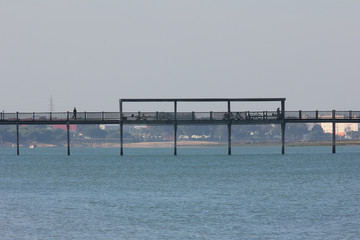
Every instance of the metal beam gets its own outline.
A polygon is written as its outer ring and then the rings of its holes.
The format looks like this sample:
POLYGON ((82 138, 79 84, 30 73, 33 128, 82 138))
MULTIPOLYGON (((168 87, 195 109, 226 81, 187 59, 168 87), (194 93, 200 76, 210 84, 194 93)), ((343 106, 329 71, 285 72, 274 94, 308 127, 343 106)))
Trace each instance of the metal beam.
POLYGON ((142 98, 135 99, 129 98, 127 99, 120 99, 120 101, 125 102, 175 102, 173 101, 182 102, 225 102, 229 101, 244 102, 255 102, 262 101, 260 102, 273 101, 284 101, 287 99, 285 98, 146 98, 140 99, 142 98))

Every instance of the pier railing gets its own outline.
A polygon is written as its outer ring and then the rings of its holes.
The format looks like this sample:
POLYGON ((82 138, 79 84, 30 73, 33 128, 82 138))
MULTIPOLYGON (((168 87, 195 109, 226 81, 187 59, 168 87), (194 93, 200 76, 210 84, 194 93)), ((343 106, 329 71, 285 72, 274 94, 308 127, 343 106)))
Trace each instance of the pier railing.
POLYGON ((66 121, 98 121, 115 120, 119 121, 120 117, 120 112, 77 112, 75 117, 72 112, 26 112, 8 113, 0 112, 0 121, 7 122, 12 122, 16 121, 23 122, 32 122, 30 121, 38 122, 45 121, 49 122, 66 121))
POLYGON ((299 110, 301 111, 286 111, 285 114, 285 119, 290 120, 328 120, 332 119, 339 120, 345 120, 360 119, 360 111, 303 111, 299 110))
MULTIPOLYGON (((200 121, 204 122, 209 121, 230 121, 234 122, 243 121, 248 121, 285 120, 291 122, 292 120, 299 121, 329 121, 334 119, 337 120, 360 120, 360 111, 286 111, 284 115, 276 111, 249 111, 215 112, 209 111, 211 112, 177 112, 176 114, 173 112, 123 112, 122 120, 124 123, 129 122, 156 122, 175 121, 173 120, 190 122, 193 121, 200 121)), ((73 122, 88 122, 90 123, 94 121, 100 122, 113 121, 120 121, 120 112, 77 112, 75 117, 72 112, 24 112, 8 113, 0 112, 0 122, 4 123, 9 122, 51 122, 55 123, 68 121, 73 122)))

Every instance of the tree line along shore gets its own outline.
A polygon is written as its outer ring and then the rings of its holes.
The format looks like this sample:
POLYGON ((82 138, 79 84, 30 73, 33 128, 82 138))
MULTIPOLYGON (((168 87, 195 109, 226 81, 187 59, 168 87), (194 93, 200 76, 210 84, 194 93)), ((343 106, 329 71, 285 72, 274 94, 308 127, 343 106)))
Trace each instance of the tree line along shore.
MULTIPOLYGON (((168 146, 172 146, 174 138, 174 131, 173 126, 126 126, 124 129, 124 144, 129 147, 168 146)), ((227 126, 201 125, 199 126, 178 126, 177 143, 180 146, 221 146, 227 144, 227 126)), ((276 145, 280 143, 281 139, 281 130, 279 125, 238 125, 232 127, 232 146, 255 145, 276 145)), ((98 125, 77 125, 76 128, 71 130, 70 135, 71 142, 73 146, 86 146, 115 147, 119 147, 119 130, 118 126, 114 126, 103 128, 98 125)), ((49 126, 21 126, 19 132, 20 145, 36 145, 40 147, 47 147, 62 146, 66 145, 67 133, 65 129, 58 128, 48 125, 49 126)), ((286 124, 286 131, 285 140, 288 146, 327 145, 331 144, 332 137, 330 133, 325 133, 320 125, 316 125, 310 126, 306 124, 286 124)), ((13 146, 16 142, 16 126, 0 126, 0 146, 13 146)), ((360 144, 360 135, 358 131, 349 132, 344 136, 337 136, 337 144, 360 144)))

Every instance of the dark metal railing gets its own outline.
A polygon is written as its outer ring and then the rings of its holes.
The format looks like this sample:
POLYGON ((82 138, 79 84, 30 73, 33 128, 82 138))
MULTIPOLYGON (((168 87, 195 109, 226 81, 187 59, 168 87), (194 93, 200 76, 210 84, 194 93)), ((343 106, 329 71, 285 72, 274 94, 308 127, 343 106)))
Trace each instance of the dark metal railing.
POLYGON ((334 111, 335 115, 333 117, 333 111, 303 111, 299 110, 301 111, 286 111, 285 114, 285 119, 288 120, 329 120, 333 119, 340 120, 353 120, 360 119, 360 111, 334 111))
MULTIPOLYGON (((277 111, 252 111, 230 112, 176 112, 176 121, 229 121, 258 120, 279 120, 283 119, 288 120, 330 120, 334 119, 339 120, 360 120, 360 111, 303 111, 286 111, 284 116, 277 111)), ((67 121, 120 121, 120 112, 77 112, 76 116, 71 112, 26 112, 8 113, 0 112, 0 122, 39 122, 44 121, 48 122, 67 121)), ((175 112, 123 112, 122 120, 125 122, 168 121, 175 121, 175 112)))

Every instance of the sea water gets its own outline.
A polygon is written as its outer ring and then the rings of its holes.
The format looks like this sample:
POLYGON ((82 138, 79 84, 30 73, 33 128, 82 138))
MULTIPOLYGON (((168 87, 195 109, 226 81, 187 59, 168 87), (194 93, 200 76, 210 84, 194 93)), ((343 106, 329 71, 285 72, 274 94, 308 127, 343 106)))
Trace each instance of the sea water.
POLYGON ((172 149, 151 149, 131 148, 125 149, 125 156, 119 156, 119 149, 85 148, 73 148, 69 157, 65 148, 50 148, 20 149, 20 156, 16 156, 16 148, 0 148, 0 239, 357 239, 360 235, 360 146, 337 147, 337 154, 331 154, 331 147, 288 147, 285 155, 280 155, 281 147, 245 147, 233 148, 233 155, 227 156, 227 148, 179 148, 177 157, 172 155, 172 149))

